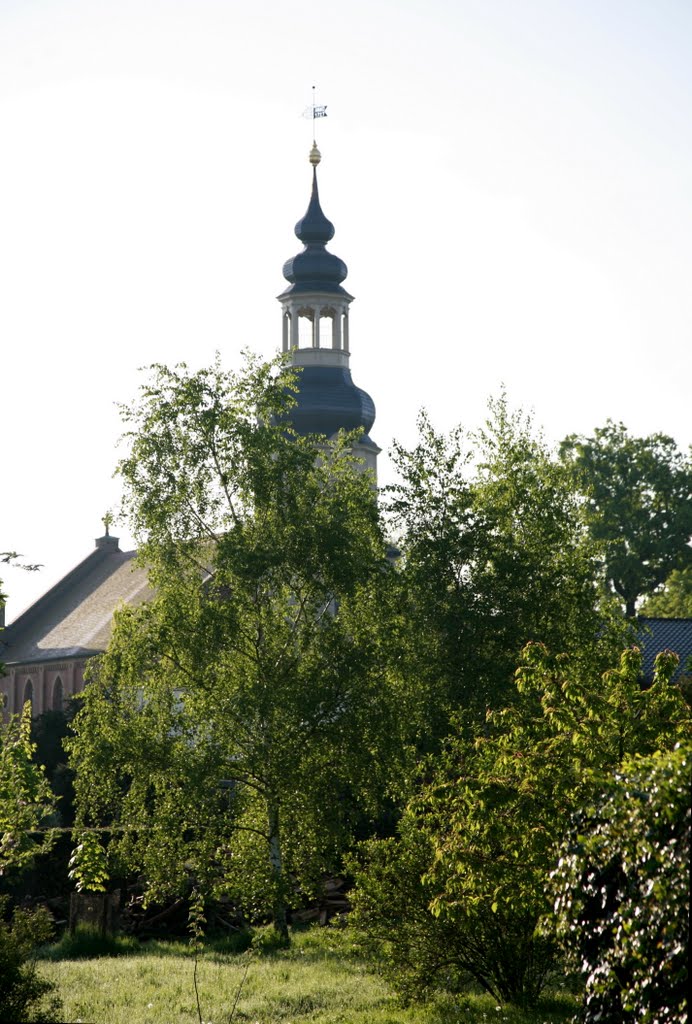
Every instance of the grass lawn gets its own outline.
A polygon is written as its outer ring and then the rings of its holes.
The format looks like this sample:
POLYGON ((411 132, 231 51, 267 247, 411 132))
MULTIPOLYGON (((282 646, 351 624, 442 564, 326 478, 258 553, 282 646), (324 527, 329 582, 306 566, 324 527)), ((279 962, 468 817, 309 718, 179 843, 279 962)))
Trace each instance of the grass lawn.
MULTIPOLYGON (((198 962, 197 979, 202 1019, 207 1024, 228 1024, 239 989, 240 993, 233 1018, 239 1024, 360 1024, 492 1024, 560 1024, 568 1020, 576 1005, 566 997, 548 1001, 532 1015, 498 1006, 486 996, 462 996, 421 1007, 405 1008, 399 1006, 389 986, 368 968, 354 950, 347 929, 316 929, 295 934, 291 950, 259 954, 252 951, 236 954, 207 950, 198 962)), ((63 1002, 63 1020, 72 1024, 193 1024, 199 1023, 193 980, 194 963, 184 945, 155 943, 124 955, 82 959, 42 959, 38 971, 56 983, 63 1002)))

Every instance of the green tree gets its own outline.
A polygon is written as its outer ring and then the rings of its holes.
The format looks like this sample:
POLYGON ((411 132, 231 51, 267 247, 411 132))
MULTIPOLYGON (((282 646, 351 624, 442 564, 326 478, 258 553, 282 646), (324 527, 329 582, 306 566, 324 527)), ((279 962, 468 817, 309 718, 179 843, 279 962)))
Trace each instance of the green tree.
MULTIPOLYGON (((39 832, 39 828, 55 810, 55 801, 43 768, 34 761, 36 746, 31 737, 31 704, 27 703, 19 716, 13 716, 5 723, 0 723, 0 875, 6 874, 9 869, 20 869, 26 866, 38 852, 47 852, 55 839, 51 832, 39 832)), ((14 552, 1 552, 0 563, 14 563, 19 556, 14 552)), ((6 596, 0 588, 0 610, 4 608, 6 596)), ((22 566, 31 571, 39 566, 22 566)), ((0 676, 4 667, 0 661, 0 676)))
MULTIPOLYGON (((398 580, 402 613, 397 639, 400 669, 428 695, 434 733, 445 735, 450 715, 461 707, 499 706, 512 693, 512 674, 523 645, 537 639, 582 659, 590 658, 593 668, 605 670, 613 654, 607 609, 597 607, 596 568, 590 543, 580 523, 578 503, 567 483, 564 469, 524 414, 511 412, 504 396, 490 404, 489 420, 483 429, 467 435, 459 427, 446 437, 435 430, 424 413, 419 420, 419 442, 410 451, 396 445, 394 455, 401 482, 388 490, 388 510, 403 553, 398 580)), ((422 731, 430 733, 430 722, 422 724, 422 731)))
POLYGON ((608 672, 597 684, 582 675, 579 665, 550 657, 542 644, 528 645, 517 673, 517 700, 505 709, 490 712, 482 723, 468 715, 460 716, 457 733, 448 739, 442 755, 426 762, 419 791, 408 803, 397 839, 368 843, 354 898, 357 919, 382 950, 395 982, 411 993, 436 983, 446 985, 451 971, 458 982, 467 973, 497 998, 528 1006, 536 1001, 554 960, 555 944, 549 929, 538 927, 550 912, 549 879, 572 814, 599 794, 603 779, 630 754, 672 747, 678 738, 691 735, 692 719, 678 688, 669 683, 676 656, 659 655, 655 681, 647 691, 639 686, 641 658, 638 650, 625 651, 619 669, 608 672), (388 908, 407 906, 408 921, 402 930, 388 908))
POLYGON ((639 598, 654 593, 674 570, 682 570, 692 565, 692 460, 679 451, 674 440, 662 433, 643 438, 631 437, 623 424, 608 421, 604 427, 595 429, 593 437, 570 435, 561 445, 563 460, 572 472, 575 485, 583 497, 585 522, 602 555, 606 583, 623 602, 627 617, 634 618, 639 598))
POLYGON ((241 374, 226 373, 217 365, 197 373, 157 366, 136 404, 125 411, 130 449, 118 468, 125 487, 124 508, 137 535, 155 594, 149 604, 118 610, 110 646, 92 673, 70 748, 77 779, 78 826, 110 830, 109 856, 145 872, 153 896, 184 888, 191 875, 201 888, 233 898, 252 913, 272 912, 277 930, 286 937, 286 910, 295 885, 307 887, 340 853, 359 807, 376 806, 392 772, 398 746, 396 704, 380 655, 376 607, 391 575, 372 484, 352 455, 348 435, 333 442, 296 436, 288 426, 296 379, 279 364, 250 360, 241 374))
POLYGON ((688 743, 675 749, 627 760, 595 803, 578 816, 562 848, 558 867, 553 876, 559 933, 574 968, 584 975, 585 992, 581 1019, 586 1022, 607 1021, 630 1022, 646 1020, 652 1024, 683 1024, 687 1022, 690 908, 692 749, 688 743))
POLYGON ((673 618, 692 618, 692 566, 679 570, 673 570, 662 588, 646 599, 639 610, 641 615, 650 617, 673 618))
MULTIPOLYGON (((39 830, 53 810, 55 802, 42 768, 34 762, 35 745, 31 742, 31 704, 25 704, 21 716, 14 716, 6 723, 0 723, 0 877, 10 871, 25 868, 37 854, 48 851, 54 838, 53 833, 39 830)), ((15 910, 11 921, 5 920, 7 898, 0 896, 0 1020, 31 1024, 47 1023, 59 1019, 60 1001, 50 994, 55 986, 36 976, 35 965, 31 958, 34 947, 47 940, 52 931, 52 923, 47 911, 15 910)), ((19 557, 13 552, 0 553, 0 562, 9 563, 19 557)), ((4 608, 5 596, 0 589, 0 609, 4 608)), ((4 669, 0 662, 0 675, 4 669)))
POLYGON ((26 703, 20 716, 13 716, 6 724, 0 724, 0 876, 12 869, 22 869, 39 853, 47 852, 54 840, 53 832, 41 830, 55 808, 55 801, 42 767, 35 763, 33 757, 35 746, 31 740, 31 704, 26 703))

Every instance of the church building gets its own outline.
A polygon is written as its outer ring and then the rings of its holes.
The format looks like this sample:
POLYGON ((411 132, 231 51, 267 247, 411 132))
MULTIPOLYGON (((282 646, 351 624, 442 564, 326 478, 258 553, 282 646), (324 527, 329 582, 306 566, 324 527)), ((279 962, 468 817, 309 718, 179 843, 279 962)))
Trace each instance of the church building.
MULTIPOLYGON (((344 262, 325 248, 334 235, 334 227, 321 210, 316 173, 321 157, 315 143, 309 156, 312 167, 312 188, 308 209, 294 229, 304 248, 284 264, 283 273, 288 285, 278 297, 282 310, 283 329, 282 348, 292 365, 300 368, 298 401, 291 413, 292 426, 299 434, 320 434, 331 438, 341 429, 358 432, 355 452, 376 480, 378 447, 369 435, 375 419, 375 406, 369 395, 353 383, 349 363, 349 307, 354 298, 342 287, 348 271, 344 262)), ((136 551, 123 552, 106 527, 105 535, 97 539, 92 552, 0 634, 0 658, 5 674, 0 680, 0 698, 4 703, 4 717, 19 713, 27 700, 31 702, 34 715, 63 708, 66 700, 83 690, 87 660, 103 651, 108 644, 114 610, 122 603, 135 604, 152 597, 145 569, 136 562, 136 551)))

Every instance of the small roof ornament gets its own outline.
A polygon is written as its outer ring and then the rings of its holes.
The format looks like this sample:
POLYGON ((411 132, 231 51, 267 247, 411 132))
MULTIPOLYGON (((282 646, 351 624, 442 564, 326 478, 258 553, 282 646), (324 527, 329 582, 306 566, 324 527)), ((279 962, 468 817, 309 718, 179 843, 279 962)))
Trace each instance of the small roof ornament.
POLYGON ((314 169, 319 165, 321 159, 321 154, 319 150, 315 141, 313 141, 312 148, 309 155, 309 160, 314 169))
POLYGON ((110 528, 113 523, 114 519, 112 512, 107 511, 105 515, 101 518, 104 525, 104 535, 96 539, 95 543, 96 549, 104 549, 111 552, 119 552, 119 539, 110 533, 110 528))

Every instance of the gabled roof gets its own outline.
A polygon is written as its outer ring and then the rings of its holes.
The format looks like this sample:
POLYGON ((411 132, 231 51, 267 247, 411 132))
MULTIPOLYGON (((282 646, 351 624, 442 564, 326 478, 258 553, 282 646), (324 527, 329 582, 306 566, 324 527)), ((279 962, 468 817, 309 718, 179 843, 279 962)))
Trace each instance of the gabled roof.
POLYGON ((655 656, 661 651, 670 650, 678 654, 681 662, 673 678, 677 681, 680 676, 690 672, 690 660, 692 656, 692 618, 655 618, 641 617, 638 621, 638 641, 643 653, 643 672, 646 680, 652 679, 655 656))
POLYGON ((108 644, 114 610, 120 603, 135 604, 152 597, 145 570, 135 562, 136 551, 121 552, 116 538, 106 536, 96 541, 96 549, 4 630, 0 638, 0 658, 8 667, 17 664, 90 656, 102 652, 108 644))

